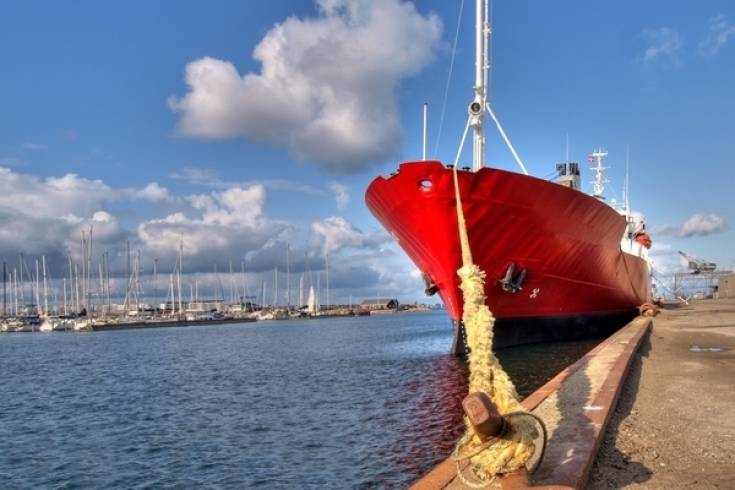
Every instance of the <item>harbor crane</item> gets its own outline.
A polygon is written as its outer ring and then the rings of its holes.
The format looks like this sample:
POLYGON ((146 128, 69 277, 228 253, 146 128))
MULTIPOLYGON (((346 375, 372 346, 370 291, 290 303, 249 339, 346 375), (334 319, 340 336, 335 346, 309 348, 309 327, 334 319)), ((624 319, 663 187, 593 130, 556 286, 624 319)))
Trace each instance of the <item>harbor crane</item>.
POLYGON ((686 253, 682 251, 677 251, 687 262, 688 268, 692 274, 699 274, 703 272, 713 272, 716 268, 716 263, 705 261, 697 258, 686 253))

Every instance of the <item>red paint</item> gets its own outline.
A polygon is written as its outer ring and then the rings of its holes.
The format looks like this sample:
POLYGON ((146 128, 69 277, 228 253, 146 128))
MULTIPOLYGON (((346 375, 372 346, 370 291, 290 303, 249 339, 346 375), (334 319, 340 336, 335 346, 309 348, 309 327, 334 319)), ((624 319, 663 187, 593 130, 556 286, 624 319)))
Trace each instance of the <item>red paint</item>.
MULTIPOLYGON (((485 288, 488 306, 497 318, 523 318, 622 312, 628 311, 650 300, 650 278, 645 260, 621 252, 620 243, 626 225, 623 217, 605 203, 583 193, 537 178, 492 168, 484 168, 476 172, 462 171, 458 174, 462 201, 474 260, 487 275, 485 288), (514 293, 504 292, 499 283, 511 263, 516 263, 516 273, 526 267, 528 271, 521 291, 514 293)), ((370 210, 394 237, 420 270, 434 281, 451 317, 461 319, 462 304, 457 271, 461 262, 452 171, 436 161, 402 163, 398 172, 389 178, 377 177, 366 190, 366 203, 370 210)))

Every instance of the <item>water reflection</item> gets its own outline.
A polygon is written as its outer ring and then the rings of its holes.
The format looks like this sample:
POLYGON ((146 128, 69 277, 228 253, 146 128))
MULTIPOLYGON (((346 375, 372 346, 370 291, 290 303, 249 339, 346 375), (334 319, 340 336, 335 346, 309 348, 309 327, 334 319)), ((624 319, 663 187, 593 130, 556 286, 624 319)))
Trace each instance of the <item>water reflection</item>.
POLYGON ((528 396, 572 363, 583 356, 604 339, 588 339, 563 342, 556 342, 513 347, 503 349, 497 352, 497 356, 501 364, 511 378, 521 399, 528 396))
MULTIPOLYGON (((407 376, 400 385, 401 398, 387 401, 385 407, 387 412, 403 409, 411 415, 399 418, 398 436, 380 457, 394 464, 408 481, 414 481, 450 455, 456 442, 464 431, 461 406, 461 400, 467 395, 468 381, 468 370, 465 362, 448 354, 427 359, 422 375, 418 377, 407 376)), ((561 371, 597 345, 602 339, 536 344, 503 349, 496 354, 515 385, 520 397, 524 398, 535 391, 561 371)), ((375 485, 390 487, 390 480, 372 481, 375 485)))
POLYGON ((401 423, 396 429, 398 433, 389 451, 398 456, 394 461, 401 473, 416 479, 425 473, 434 465, 448 456, 464 429, 460 404, 467 392, 467 365, 455 357, 446 354, 432 360, 421 378, 414 378, 402 383, 401 391, 403 395, 401 400, 386 402, 386 408, 391 411, 393 402, 402 407, 410 407, 411 416, 400 419, 401 423))

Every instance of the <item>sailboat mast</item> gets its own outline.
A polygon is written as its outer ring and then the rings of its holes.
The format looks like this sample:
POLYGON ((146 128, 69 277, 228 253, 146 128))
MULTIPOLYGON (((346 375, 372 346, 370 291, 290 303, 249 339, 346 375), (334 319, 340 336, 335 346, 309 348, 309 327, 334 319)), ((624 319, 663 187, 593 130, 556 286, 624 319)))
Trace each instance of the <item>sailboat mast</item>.
POLYGON ((330 306, 329 285, 329 267, 328 254, 326 254, 325 257, 325 262, 326 284, 326 307, 328 310, 330 306))
POLYGON ((36 314, 42 314, 41 309, 40 294, 40 285, 39 262, 36 258, 35 264, 36 268, 35 279, 35 292, 36 314))
POLYGON ((18 314, 18 304, 17 275, 17 271, 15 268, 13 271, 13 287, 14 295, 13 293, 14 301, 14 313, 16 317, 18 314))
POLYGON ((49 316, 48 303, 48 297, 47 280, 46 265, 45 254, 42 258, 43 283, 44 305, 44 315, 49 316))
POLYGON ((25 295, 24 291, 23 268, 24 263, 22 251, 19 255, 19 262, 20 280, 18 284, 20 293, 20 301, 21 309, 24 310, 26 306, 25 295))
POLYGON ((141 254, 139 249, 136 254, 135 263, 135 287, 136 311, 139 312, 140 310, 140 297, 142 293, 142 289, 140 283, 141 254))
POLYGON ((290 292, 291 294, 290 259, 290 246, 291 245, 287 244, 286 251, 286 278, 287 282, 286 293, 286 301, 287 311, 290 311, 290 303, 291 299, 290 292))
POLYGON ((87 295, 86 299, 87 307, 90 312, 93 310, 92 305, 92 294, 91 287, 93 274, 92 269, 93 233, 93 224, 90 224, 87 248, 87 287, 86 289, 87 295))
POLYGON ((182 235, 179 248, 179 262, 177 283, 178 289, 178 309, 180 315, 182 311, 182 285, 181 283, 183 270, 183 235, 182 235))
POLYGON ((75 310, 78 315, 81 312, 79 300, 79 276, 78 265, 74 263, 74 279, 75 283, 74 290, 75 300, 74 298, 75 306, 75 310))
POLYGON ((3 317, 7 317, 7 282, 6 267, 6 263, 7 262, 3 261, 3 317))
POLYGON ((105 269, 105 279, 106 287, 105 285, 106 293, 106 297, 107 311, 110 312, 111 310, 111 302, 110 281, 110 277, 109 256, 109 252, 106 251, 104 255, 105 269))
POLYGON ((245 272, 245 262, 243 259, 241 262, 242 285, 243 286, 241 303, 244 305, 248 303, 249 295, 245 272))
POLYGON ((234 286, 233 267, 232 260, 230 260, 229 263, 229 304, 232 305, 234 304, 234 286))
POLYGON ((99 264, 98 263, 99 277, 99 290, 98 299, 99 297, 98 303, 100 304, 101 314, 103 318, 106 316, 105 309, 104 293, 105 289, 104 282, 104 270, 103 272, 104 264, 104 255, 103 255, 99 264))
POLYGON ((485 166, 485 140, 484 115, 487 102, 486 79, 488 62, 487 51, 490 29, 487 21, 488 9, 488 0, 476 0, 476 39, 475 84, 473 88, 475 93, 473 101, 469 106, 470 126, 473 130, 473 170, 477 171, 485 166))
MULTIPOLYGON (((153 301, 160 301, 158 298, 158 287, 157 289, 158 283, 158 259, 154 257, 153 264, 153 297, 156 299, 153 301)), ((156 306, 154 309, 154 317, 158 309, 156 306)))
POLYGON ((73 292, 73 271, 71 254, 69 251, 68 256, 69 278, 69 293, 70 298, 69 299, 70 305, 73 305, 73 298, 74 296, 72 290, 73 292))
POLYGON ((170 274, 169 287, 169 292, 167 295, 167 301, 166 305, 168 305, 168 298, 170 295, 171 301, 170 299, 171 309, 171 314, 173 315, 175 311, 176 303, 175 293, 174 288, 174 283, 173 274, 174 273, 170 274))

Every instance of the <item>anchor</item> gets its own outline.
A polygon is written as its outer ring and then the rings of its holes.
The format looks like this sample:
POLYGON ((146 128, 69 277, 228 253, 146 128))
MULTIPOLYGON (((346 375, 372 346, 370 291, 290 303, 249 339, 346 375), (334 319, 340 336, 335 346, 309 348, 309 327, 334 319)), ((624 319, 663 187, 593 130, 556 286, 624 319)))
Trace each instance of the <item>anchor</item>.
POLYGON ((524 267, 516 276, 515 273, 516 266, 514 262, 511 262, 506 271, 504 278, 499 281, 504 292, 515 293, 522 290, 522 285, 527 275, 527 268, 524 267))
POLYGON ((432 296, 438 292, 439 288, 434 282, 426 273, 422 273, 422 277, 424 281, 426 286, 425 291, 426 296, 432 296))

